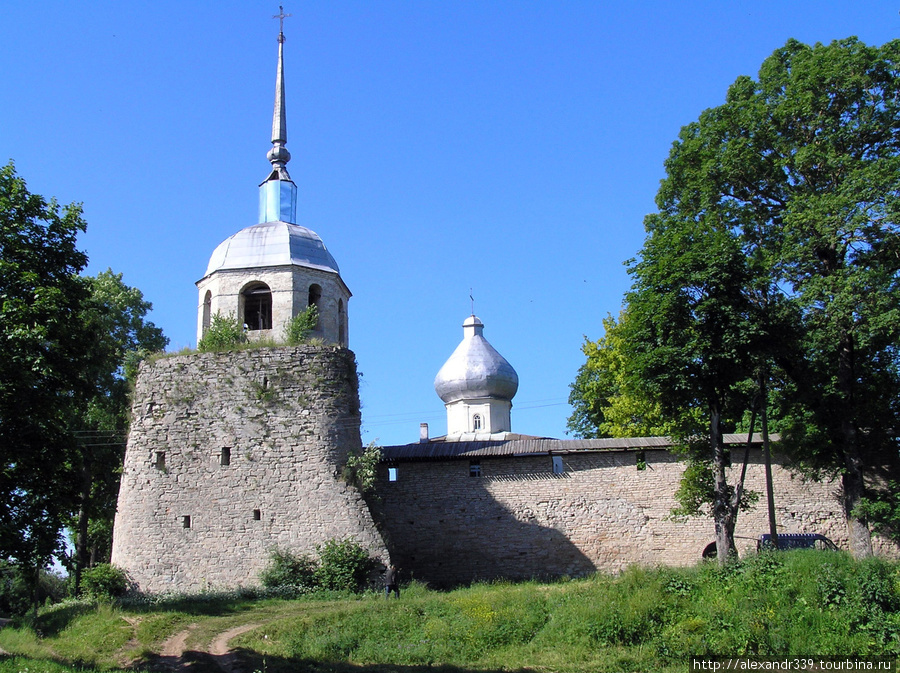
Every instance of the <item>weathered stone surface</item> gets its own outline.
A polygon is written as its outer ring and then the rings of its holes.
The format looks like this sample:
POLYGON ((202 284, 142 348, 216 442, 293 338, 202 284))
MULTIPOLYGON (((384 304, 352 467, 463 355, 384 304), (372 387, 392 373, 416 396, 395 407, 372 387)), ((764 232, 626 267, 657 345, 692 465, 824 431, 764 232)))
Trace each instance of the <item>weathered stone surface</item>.
POLYGON ((143 366, 137 381, 114 534, 112 562, 125 569, 144 592, 185 591, 258 584, 257 576, 275 547, 307 552, 328 539, 352 537, 386 561, 386 548, 359 493, 339 479, 349 451, 360 451, 360 417, 356 368, 353 353, 343 348, 303 346, 181 356, 161 359, 143 366))
MULTIPOLYGON (((699 561, 704 547, 714 540, 712 519, 699 517, 676 522, 670 515, 683 466, 666 450, 645 450, 646 469, 638 470, 635 450, 563 455, 565 473, 553 475, 551 456, 481 459, 481 477, 469 477, 469 461, 409 462, 397 465, 397 481, 387 481, 387 466, 383 466, 376 489, 383 500, 384 533, 394 561, 410 576, 441 585, 500 577, 519 578, 584 574, 595 570, 618 571, 632 564, 655 565, 692 565, 699 561)), ((836 482, 807 482, 776 465, 773 474, 778 530, 787 533, 822 533, 847 549, 846 525, 836 493, 836 482)), ((762 495, 755 509, 739 514, 735 541, 742 554, 755 547, 758 536, 768 531, 763 464, 757 450, 748 469, 747 488, 762 495)), ((878 540, 881 553, 896 556, 896 548, 878 540)), ((729 479, 736 480, 735 467, 729 479)))

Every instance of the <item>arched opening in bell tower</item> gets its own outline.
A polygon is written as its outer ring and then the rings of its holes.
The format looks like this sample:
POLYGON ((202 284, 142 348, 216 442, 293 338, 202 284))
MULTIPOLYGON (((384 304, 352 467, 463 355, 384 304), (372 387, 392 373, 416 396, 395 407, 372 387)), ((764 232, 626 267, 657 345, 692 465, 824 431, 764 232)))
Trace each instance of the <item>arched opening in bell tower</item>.
POLYGON ((321 311, 322 307, 320 303, 322 295, 322 289, 320 285, 316 284, 312 284, 309 288, 308 295, 308 306, 316 306, 318 310, 317 322, 314 331, 319 332, 321 331, 322 319, 321 311))
POLYGON ((204 298, 202 312, 202 320, 201 337, 205 335, 206 331, 209 329, 211 322, 211 309, 212 295, 211 291, 207 291, 204 298))
POLYGON ((259 282, 248 284, 241 293, 243 323, 249 331, 267 330, 272 329, 272 294, 270 289, 266 284, 259 282))

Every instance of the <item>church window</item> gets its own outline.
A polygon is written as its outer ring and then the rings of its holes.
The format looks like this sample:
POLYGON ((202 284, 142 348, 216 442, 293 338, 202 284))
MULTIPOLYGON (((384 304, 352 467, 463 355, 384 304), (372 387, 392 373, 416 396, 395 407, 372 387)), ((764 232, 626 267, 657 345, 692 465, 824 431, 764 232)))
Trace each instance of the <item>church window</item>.
POLYGON ((564 468, 562 456, 552 456, 552 470, 553 474, 564 474, 564 468))
POLYGON ((161 451, 156 451, 155 456, 154 467, 159 470, 165 470, 166 466, 165 459, 165 452, 161 451))
POLYGON ((473 430, 478 430, 482 429, 482 418, 480 414, 474 414, 472 419, 473 423, 473 430))
POLYGON ((229 466, 231 459, 231 449, 228 447, 222 447, 220 455, 220 466, 229 466))
POLYGON ((398 467, 388 467, 388 482, 396 482, 398 479, 398 467))
POLYGON ((262 283, 255 283, 246 287, 241 294, 243 309, 243 322, 248 330, 252 331, 272 329, 272 295, 268 286, 262 283))
POLYGON ((482 477, 481 465, 479 460, 474 460, 470 461, 469 468, 469 477, 482 477))
POLYGON ((202 328, 201 335, 204 335, 210 326, 211 322, 211 297, 212 299, 211 291, 207 291, 204 299, 202 313, 202 328))
POLYGON ((185 529, 190 529, 191 527, 191 516, 189 515, 186 515, 182 516, 182 527, 185 529))

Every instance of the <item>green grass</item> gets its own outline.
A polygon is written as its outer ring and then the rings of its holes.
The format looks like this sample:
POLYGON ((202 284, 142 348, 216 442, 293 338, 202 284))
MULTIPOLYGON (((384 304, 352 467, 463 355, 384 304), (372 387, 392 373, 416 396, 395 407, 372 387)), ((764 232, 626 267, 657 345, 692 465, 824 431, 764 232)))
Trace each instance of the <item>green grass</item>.
POLYGON ((574 581, 480 584, 448 592, 435 592, 417 584, 405 588, 401 600, 386 600, 379 592, 361 595, 314 594, 295 600, 255 600, 239 596, 195 597, 118 607, 73 604, 44 611, 35 625, 0 629, 0 647, 17 656, 0 660, 0 671, 117 671, 136 661, 145 668, 160 664, 154 657, 166 639, 194 624, 187 642, 196 671, 216 670, 210 658, 202 654, 217 635, 241 624, 254 627, 231 641, 252 671, 280 672, 394 673, 490 671, 685 671, 690 655, 897 655, 900 651, 900 564, 875 559, 859 563, 842 553, 798 551, 754 556, 721 570, 715 563, 682 569, 632 568, 617 576, 601 575, 574 581))

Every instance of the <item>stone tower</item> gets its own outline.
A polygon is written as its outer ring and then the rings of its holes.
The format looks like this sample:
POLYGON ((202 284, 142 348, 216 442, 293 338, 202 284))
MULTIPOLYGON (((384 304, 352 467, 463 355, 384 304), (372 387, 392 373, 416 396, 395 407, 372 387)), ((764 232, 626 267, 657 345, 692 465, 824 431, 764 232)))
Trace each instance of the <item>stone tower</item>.
POLYGON ((518 387, 518 376, 508 361, 499 354, 483 336, 484 325, 478 317, 472 315, 463 322, 464 338, 437 374, 434 385, 447 410, 447 440, 458 439, 472 439, 511 432, 510 413, 513 399, 518 387))
POLYGON ((282 338, 285 325, 295 316, 313 303, 318 307, 319 321, 312 335, 332 344, 348 347, 348 304, 351 293, 342 279, 337 264, 318 235, 313 231, 297 224, 297 186, 291 179, 286 166, 292 156, 286 148, 287 136, 283 66, 284 33, 280 31, 271 148, 266 155, 273 168, 260 187, 258 223, 243 229, 222 242, 213 252, 204 275, 197 283, 199 297, 197 339, 201 340, 215 313, 236 317, 251 339, 271 337, 277 340, 282 338))
POLYGON ((336 263, 315 233, 295 223, 296 186, 288 176, 282 69, 284 35, 280 33, 271 173, 260 188, 260 222, 231 236, 214 251, 204 278, 200 280, 199 339, 217 312, 237 316, 253 337, 280 337, 283 324, 310 304, 319 306, 318 334, 327 344, 184 355, 143 362, 137 378, 114 528, 112 562, 125 570, 140 590, 153 593, 255 585, 275 549, 314 554, 316 546, 329 540, 353 538, 386 563, 389 553, 359 490, 341 480, 349 455, 361 452, 358 381, 354 354, 347 349, 347 290, 336 263))

